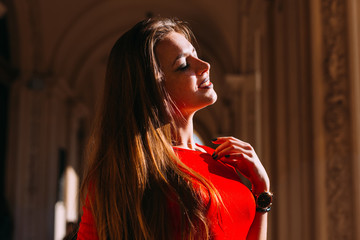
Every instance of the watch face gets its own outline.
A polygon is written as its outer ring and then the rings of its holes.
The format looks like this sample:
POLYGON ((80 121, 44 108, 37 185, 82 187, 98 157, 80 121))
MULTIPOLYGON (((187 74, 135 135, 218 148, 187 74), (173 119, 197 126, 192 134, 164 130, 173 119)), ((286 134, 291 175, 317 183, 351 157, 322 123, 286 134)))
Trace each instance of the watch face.
POLYGON ((262 193, 258 196, 257 201, 257 206, 261 208, 267 208, 271 205, 272 201, 272 195, 269 193, 265 192, 263 193, 262 193))

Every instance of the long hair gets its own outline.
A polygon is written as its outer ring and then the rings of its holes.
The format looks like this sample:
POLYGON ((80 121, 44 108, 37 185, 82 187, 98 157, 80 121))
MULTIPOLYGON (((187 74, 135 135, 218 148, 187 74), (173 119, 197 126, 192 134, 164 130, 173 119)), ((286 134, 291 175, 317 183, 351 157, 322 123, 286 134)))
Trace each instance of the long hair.
POLYGON ((171 146, 171 129, 173 121, 172 114, 176 110, 164 86, 164 78, 156 59, 154 51, 156 44, 168 34, 174 31, 183 34, 190 42, 194 41, 192 33, 185 23, 178 20, 162 18, 144 20, 140 22, 118 39, 111 51, 108 62, 102 103, 97 115, 93 131, 89 143, 87 158, 87 163, 81 188, 82 201, 84 205, 85 196, 94 216, 98 234, 100 239, 211 239, 211 228, 206 216, 210 205, 220 206, 221 199, 218 193, 211 183, 182 163, 175 154, 171 146), (174 214, 174 205, 178 214, 174 214))

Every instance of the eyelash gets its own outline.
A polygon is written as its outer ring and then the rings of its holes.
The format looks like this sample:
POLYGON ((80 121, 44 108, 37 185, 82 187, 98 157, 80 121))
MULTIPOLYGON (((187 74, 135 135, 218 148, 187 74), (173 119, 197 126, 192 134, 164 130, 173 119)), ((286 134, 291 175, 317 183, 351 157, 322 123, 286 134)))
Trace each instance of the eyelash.
POLYGON ((184 71, 188 69, 189 65, 188 63, 181 65, 178 69, 178 71, 184 71))

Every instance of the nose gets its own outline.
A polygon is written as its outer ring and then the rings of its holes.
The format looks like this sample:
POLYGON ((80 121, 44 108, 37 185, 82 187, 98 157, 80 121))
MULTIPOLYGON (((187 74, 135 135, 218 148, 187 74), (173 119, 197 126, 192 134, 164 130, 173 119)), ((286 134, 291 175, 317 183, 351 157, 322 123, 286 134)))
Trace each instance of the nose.
POLYGON ((196 74, 200 76, 209 71, 210 69, 210 64, 207 62, 200 59, 197 59, 197 65, 196 74))

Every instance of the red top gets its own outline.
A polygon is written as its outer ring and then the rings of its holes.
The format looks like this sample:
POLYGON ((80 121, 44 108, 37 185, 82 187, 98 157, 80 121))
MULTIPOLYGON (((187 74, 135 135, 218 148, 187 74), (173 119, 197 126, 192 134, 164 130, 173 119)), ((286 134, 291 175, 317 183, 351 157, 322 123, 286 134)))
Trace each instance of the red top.
POLYGON ((219 161, 214 160, 211 156, 214 150, 211 148, 205 146, 201 146, 207 153, 179 148, 174 147, 174 150, 182 161, 184 163, 195 171, 199 173, 213 184, 220 194, 227 210, 220 208, 221 220, 221 227, 218 223, 215 210, 210 207, 209 214, 209 219, 212 220, 212 230, 215 234, 214 239, 219 240, 225 240, 233 239, 240 240, 245 239, 255 216, 255 200, 250 190, 246 186, 242 184, 234 168, 219 161))
MULTIPOLYGON (((174 147, 175 152, 184 163, 207 179, 216 187, 220 194, 227 209, 227 212, 224 208, 220 208, 221 220, 221 226, 219 226, 217 218, 216 211, 211 206, 208 215, 209 218, 212 223, 212 230, 214 234, 214 239, 219 240, 237 239, 236 240, 246 239, 247 234, 255 216, 255 202, 252 194, 248 188, 240 182, 240 180, 233 167, 224 164, 219 161, 213 160, 211 156, 214 150, 205 146, 200 146, 208 152, 206 153, 174 147)), ((83 213, 78 234, 78 239, 94 240, 98 240, 95 224, 91 211, 86 204, 83 208, 83 213)))

